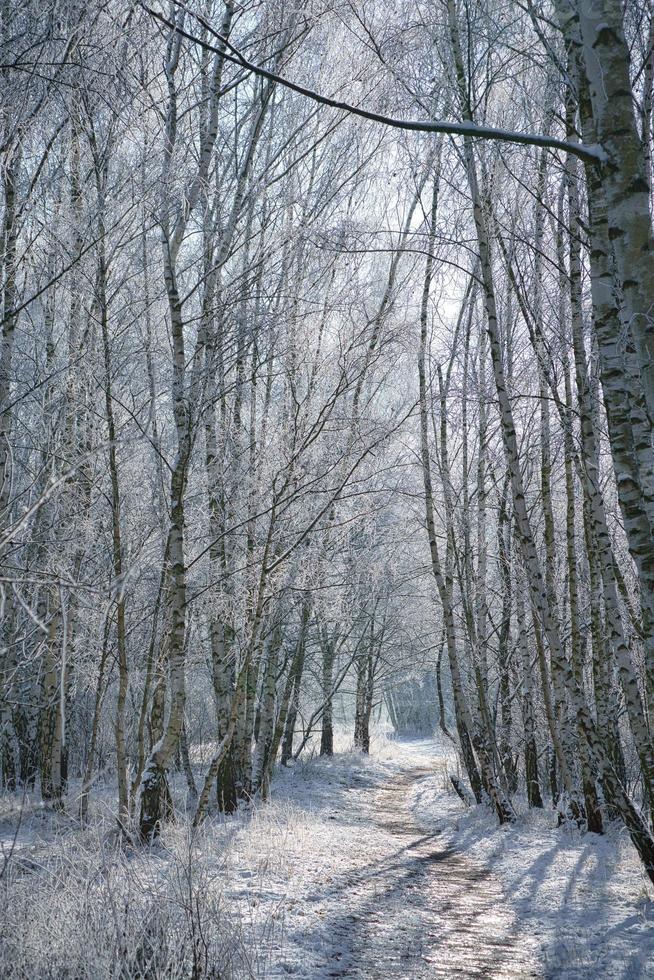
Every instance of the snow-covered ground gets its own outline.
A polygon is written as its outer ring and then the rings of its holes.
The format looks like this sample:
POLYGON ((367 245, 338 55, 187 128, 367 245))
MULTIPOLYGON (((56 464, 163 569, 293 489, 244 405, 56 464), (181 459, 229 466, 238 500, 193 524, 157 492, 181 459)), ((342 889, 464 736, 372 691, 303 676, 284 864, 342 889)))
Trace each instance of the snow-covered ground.
MULTIPOLYGON (((521 813, 517 826, 499 831, 484 807, 467 811, 448 787, 447 774, 455 764, 446 745, 434 740, 392 741, 378 735, 370 758, 344 750, 331 759, 313 758, 277 774, 271 800, 233 818, 213 817, 193 837, 185 820, 168 827, 160 844, 150 849, 117 850, 108 817, 82 833, 73 821, 25 804, 13 859, 4 875, 0 916, 0 974, 4 977, 114 977, 117 959, 126 962, 123 977, 190 977, 189 964, 197 963, 197 975, 219 977, 374 978, 473 977, 632 978, 654 978, 654 912, 652 893, 629 841, 617 832, 601 838, 556 828, 552 813, 521 813)), ((5 850, 12 845, 14 827, 7 800, 0 835, 5 850)))
POLYGON ((551 811, 519 809, 517 825, 498 829, 487 809, 479 807, 466 811, 455 796, 443 791, 438 779, 432 777, 412 787, 409 806, 424 827, 438 827, 457 850, 484 865, 502 881, 505 900, 523 929, 535 940, 543 976, 565 980, 617 979, 626 980, 654 977, 654 890, 626 833, 615 825, 605 836, 582 834, 573 828, 557 828, 555 815, 551 811))

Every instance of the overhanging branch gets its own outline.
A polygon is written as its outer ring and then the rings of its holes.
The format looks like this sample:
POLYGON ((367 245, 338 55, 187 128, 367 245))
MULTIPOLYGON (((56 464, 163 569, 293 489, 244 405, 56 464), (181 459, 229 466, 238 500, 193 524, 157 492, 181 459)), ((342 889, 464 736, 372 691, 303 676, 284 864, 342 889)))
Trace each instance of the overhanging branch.
POLYGON ((150 7, 142 0, 141 6, 155 19, 188 40, 236 65, 318 103, 379 124, 406 131, 453 135, 555 149, 571 154, 586 162, 597 165, 606 161, 606 154, 600 146, 574 143, 539 134, 523 133, 505 129, 480 125, 470 122, 456 122, 444 120, 404 120, 374 112, 324 95, 292 81, 250 61, 226 38, 221 35, 200 15, 190 10, 179 0, 175 0, 176 5, 188 12, 221 44, 220 48, 196 36, 170 21, 166 16, 150 7))

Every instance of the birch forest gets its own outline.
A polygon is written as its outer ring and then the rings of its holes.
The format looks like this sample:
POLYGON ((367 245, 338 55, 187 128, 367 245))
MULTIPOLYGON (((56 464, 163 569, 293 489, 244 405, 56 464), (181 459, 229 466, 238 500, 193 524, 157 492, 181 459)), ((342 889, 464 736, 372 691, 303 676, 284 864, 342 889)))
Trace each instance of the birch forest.
POLYGON ((654 978, 654 292, 653 177, 654 3, 641 0, 0 0, 0 975, 10 978, 471 977, 654 978), (576 961, 566 931, 574 927, 588 945, 576 961))

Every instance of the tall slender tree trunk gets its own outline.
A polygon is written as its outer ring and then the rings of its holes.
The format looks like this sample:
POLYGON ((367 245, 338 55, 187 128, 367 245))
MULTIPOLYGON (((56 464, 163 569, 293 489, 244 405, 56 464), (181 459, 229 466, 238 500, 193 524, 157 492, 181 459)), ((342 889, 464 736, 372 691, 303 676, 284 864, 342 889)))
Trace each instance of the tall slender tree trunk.
MULTIPOLYGON (((496 786, 491 764, 482 745, 474 746, 480 754, 481 778, 477 766, 472 744, 473 722, 463 686, 456 648, 456 634, 453 610, 452 579, 444 576, 439 553, 434 516, 434 503, 428 440, 426 359, 427 341, 427 326, 429 293, 433 271, 433 246, 428 248, 421 306, 420 323, 420 341, 418 365, 420 405, 421 455, 425 496, 426 519, 433 573, 437 585, 444 617, 449 662, 454 698, 456 723, 464 762, 475 798, 480 803, 482 782, 492 793, 492 802, 501 823, 514 819, 511 808, 496 786)), ((432 242, 435 235, 438 195, 438 176, 433 188, 429 235, 432 242)))
POLYGON ((322 694, 324 707, 321 722, 321 732, 320 755, 333 756, 334 746, 333 715, 333 673, 335 653, 335 638, 326 634, 322 643, 322 694))
MULTIPOLYGON (((490 350, 499 409, 502 439, 511 481, 516 530, 521 551, 534 613, 542 624, 549 646, 553 676, 565 678, 568 667, 556 617, 548 601, 547 587, 542 572, 526 503, 513 412, 505 378, 493 278, 490 243, 478 180, 471 137, 464 137, 464 151, 482 274, 490 350)), ((457 78, 461 110, 464 120, 473 121, 469 103, 454 0, 448 0, 450 36, 457 78)), ((565 741, 560 738, 555 719, 550 717, 550 731, 565 789, 572 806, 576 805, 576 790, 569 760, 572 754, 569 738, 564 734, 565 741)), ((545 689, 547 679, 545 670, 543 680, 545 689)))
POLYGON ((530 807, 543 808, 543 803, 540 789, 536 735, 536 725, 533 698, 534 685, 533 672, 528 642, 522 582, 518 580, 516 587, 516 612, 518 631, 518 645, 522 674, 521 695, 521 703, 524 737, 524 750, 525 776, 528 802, 530 807))

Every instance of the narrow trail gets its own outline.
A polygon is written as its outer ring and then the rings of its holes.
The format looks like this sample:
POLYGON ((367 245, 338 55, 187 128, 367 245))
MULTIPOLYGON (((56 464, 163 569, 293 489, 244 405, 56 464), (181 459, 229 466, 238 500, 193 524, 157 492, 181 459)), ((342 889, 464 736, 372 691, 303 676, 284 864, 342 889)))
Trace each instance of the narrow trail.
POLYGON ((374 832, 384 836, 391 847, 391 858, 368 867, 349 878, 347 888, 359 897, 355 912, 351 907, 331 925, 344 953, 325 976, 379 980, 391 978, 458 978, 499 980, 542 976, 532 945, 519 931, 499 881, 485 868, 448 846, 439 832, 425 832, 416 822, 407 803, 410 790, 419 781, 433 775, 433 769, 418 767, 400 774, 373 795, 370 811, 374 832))

